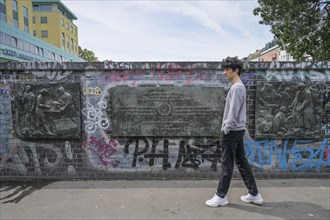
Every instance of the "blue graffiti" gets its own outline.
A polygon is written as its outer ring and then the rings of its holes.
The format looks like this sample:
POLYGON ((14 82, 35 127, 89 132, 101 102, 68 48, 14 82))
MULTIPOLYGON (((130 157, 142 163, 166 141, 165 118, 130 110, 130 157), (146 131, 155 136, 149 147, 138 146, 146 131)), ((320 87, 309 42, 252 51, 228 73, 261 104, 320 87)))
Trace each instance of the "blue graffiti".
POLYGON ((309 169, 313 169, 317 170, 324 166, 330 166, 330 160, 329 153, 330 145, 328 145, 328 139, 326 138, 322 140, 322 141, 319 147, 315 151, 315 143, 311 140, 286 139, 278 144, 276 140, 272 139, 267 139, 260 141, 248 140, 250 141, 245 141, 245 151, 249 161, 252 165, 256 166, 262 169, 268 166, 274 167, 270 165, 278 164, 280 170, 287 171, 288 169, 292 171, 304 171, 309 169))
POLYGON ((5 98, 9 98, 10 96, 8 89, 6 89, 0 88, 0 97, 5 98))

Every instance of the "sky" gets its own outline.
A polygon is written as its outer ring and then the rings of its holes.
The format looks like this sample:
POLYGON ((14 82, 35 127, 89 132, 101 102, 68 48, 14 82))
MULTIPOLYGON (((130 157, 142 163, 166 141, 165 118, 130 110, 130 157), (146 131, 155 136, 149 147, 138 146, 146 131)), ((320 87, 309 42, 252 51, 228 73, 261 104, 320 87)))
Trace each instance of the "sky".
POLYGON ((78 42, 81 47, 93 51, 100 61, 111 60, 116 62, 125 61, 131 62, 158 61, 219 61, 228 56, 237 56, 241 58, 245 57, 259 49, 263 48, 265 44, 273 40, 273 36, 270 31, 270 27, 257 23, 261 18, 253 15, 253 9, 258 6, 257 0, 205 0, 201 1, 193 0, 188 1, 170 0, 151 0, 147 1, 127 0, 61 0, 79 19, 73 21, 78 28, 78 42))

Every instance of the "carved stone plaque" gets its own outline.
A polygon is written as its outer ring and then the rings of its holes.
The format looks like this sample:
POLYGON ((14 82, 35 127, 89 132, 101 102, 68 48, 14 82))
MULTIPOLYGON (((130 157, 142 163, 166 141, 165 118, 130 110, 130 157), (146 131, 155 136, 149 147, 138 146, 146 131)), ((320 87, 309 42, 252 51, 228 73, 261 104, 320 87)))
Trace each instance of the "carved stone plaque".
POLYGON ((110 116, 112 124, 112 135, 117 136, 169 136, 173 137, 184 136, 219 136, 221 126, 223 111, 223 107, 224 91, 222 87, 139 87, 135 88, 129 87, 115 87, 110 89, 110 107, 111 112, 110 116))
POLYGON ((304 82, 300 81, 290 82, 271 82, 259 81, 257 84, 256 111, 256 138, 284 138, 288 137, 301 138, 318 138, 322 137, 322 120, 324 89, 324 82, 304 82))
POLYGON ((80 87, 79 83, 59 84, 27 84, 19 83, 14 85, 15 111, 16 122, 15 127, 17 137, 22 138, 79 138, 81 134, 80 109, 80 87))

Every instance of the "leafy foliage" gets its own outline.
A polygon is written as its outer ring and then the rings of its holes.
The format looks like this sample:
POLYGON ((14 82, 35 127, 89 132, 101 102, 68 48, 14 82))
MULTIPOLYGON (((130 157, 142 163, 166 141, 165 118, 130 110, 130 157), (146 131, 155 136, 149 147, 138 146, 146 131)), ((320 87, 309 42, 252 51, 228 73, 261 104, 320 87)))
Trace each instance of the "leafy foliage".
POLYGON ((79 45, 78 47, 79 53, 79 57, 87 61, 91 62, 95 62, 99 61, 97 57, 95 55, 93 51, 86 49, 82 49, 79 45))
POLYGON ((274 0, 258 0, 259 7, 255 8, 253 12, 255 16, 259 16, 263 19, 258 23, 271 26, 271 31, 278 40, 280 46, 284 49, 296 59, 299 60, 306 60, 307 58, 311 58, 315 60, 330 60, 330 20, 329 16, 330 10, 330 0, 282 0, 278 1, 274 0))

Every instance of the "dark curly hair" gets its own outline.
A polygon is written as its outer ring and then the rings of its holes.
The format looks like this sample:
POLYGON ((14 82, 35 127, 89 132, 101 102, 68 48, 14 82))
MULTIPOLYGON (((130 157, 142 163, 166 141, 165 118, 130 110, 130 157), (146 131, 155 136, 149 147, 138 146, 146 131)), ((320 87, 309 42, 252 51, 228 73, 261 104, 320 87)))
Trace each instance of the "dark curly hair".
POLYGON ((237 68, 238 70, 238 75, 240 76, 243 71, 243 64, 241 60, 240 60, 236 57, 228 57, 222 60, 222 68, 231 68, 234 72, 237 68))

